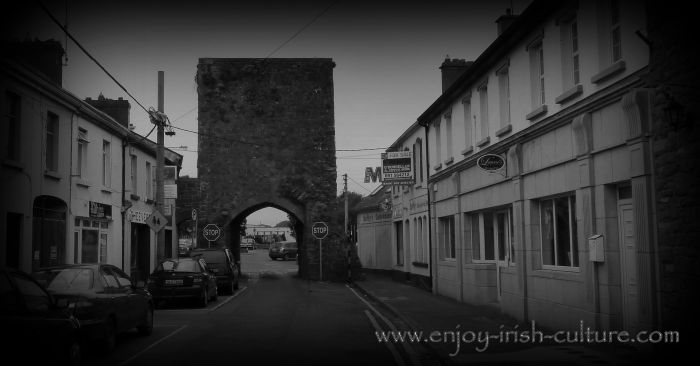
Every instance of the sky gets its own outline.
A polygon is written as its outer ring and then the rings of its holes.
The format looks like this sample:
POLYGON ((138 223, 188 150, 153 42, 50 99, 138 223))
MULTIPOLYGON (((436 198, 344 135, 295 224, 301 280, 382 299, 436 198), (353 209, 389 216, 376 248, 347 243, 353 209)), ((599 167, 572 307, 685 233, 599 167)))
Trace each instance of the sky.
MULTIPOLYGON (((336 155, 338 194, 343 190, 342 174, 348 174, 348 190, 366 196, 377 187, 378 183, 364 183, 365 168, 379 166, 381 149, 391 145, 441 94, 441 76, 439 67, 446 57, 474 60, 496 39, 496 19, 511 7, 519 15, 530 0, 399 1, 330 0, 326 1, 224 1, 220 0, 176 1, 122 1, 42 0, 50 12, 67 27, 72 36, 119 81, 144 107, 157 107, 157 71, 164 71, 164 111, 174 126, 197 131, 197 97, 195 74, 199 58, 217 57, 222 58, 332 58, 336 65, 333 72, 336 145, 337 150, 372 149, 352 152, 338 151, 336 155)), ((130 120, 138 134, 146 135, 152 128, 145 111, 76 46, 34 1, 25 1, 11 6, 3 4, 2 19, 3 39, 57 39, 67 50, 67 63, 63 71, 63 87, 81 99, 103 95, 114 100, 121 96, 131 102, 130 120)), ((197 135, 177 129, 175 137, 166 137, 165 144, 184 156, 180 176, 197 177, 197 135)), ((286 214, 273 208, 267 208, 248 216, 248 222, 273 225, 286 219, 286 214)))

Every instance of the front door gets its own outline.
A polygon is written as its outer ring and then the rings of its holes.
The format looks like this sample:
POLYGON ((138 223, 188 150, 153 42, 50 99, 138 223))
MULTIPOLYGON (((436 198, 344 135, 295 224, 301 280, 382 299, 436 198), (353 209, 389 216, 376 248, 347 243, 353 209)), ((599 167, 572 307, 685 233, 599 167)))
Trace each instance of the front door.
POLYGON ((500 302, 502 290, 502 268, 508 267, 510 260, 511 235, 510 212, 509 210, 504 210, 502 211, 498 211, 493 215, 494 239, 496 254, 496 272, 497 298, 500 302))
POLYGON ((620 200, 618 204, 618 217, 621 263, 622 285, 622 303, 623 307, 622 312, 624 329, 631 331, 636 330, 638 323, 638 304, 639 300, 638 295, 637 252, 635 236, 634 217, 633 205, 631 204, 631 200, 620 200))

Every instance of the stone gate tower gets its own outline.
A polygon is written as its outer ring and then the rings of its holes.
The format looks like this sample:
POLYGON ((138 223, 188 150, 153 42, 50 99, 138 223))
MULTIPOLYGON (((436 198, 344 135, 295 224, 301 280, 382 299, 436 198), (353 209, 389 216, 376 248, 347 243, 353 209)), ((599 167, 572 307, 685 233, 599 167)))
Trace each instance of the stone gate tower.
POLYGON ((293 218, 299 244, 299 272, 302 277, 314 279, 319 277, 319 252, 318 241, 313 239, 310 229, 315 221, 328 222, 332 234, 323 242, 323 280, 341 277, 346 261, 340 227, 330 222, 336 203, 336 180, 333 81, 332 74, 335 63, 329 58, 278 59, 201 58, 197 68, 199 141, 198 146, 198 176, 201 188, 200 217, 199 228, 208 223, 215 223, 224 229, 224 235, 215 245, 229 246, 239 259, 240 224, 249 214, 265 207, 273 207, 286 212, 293 218))

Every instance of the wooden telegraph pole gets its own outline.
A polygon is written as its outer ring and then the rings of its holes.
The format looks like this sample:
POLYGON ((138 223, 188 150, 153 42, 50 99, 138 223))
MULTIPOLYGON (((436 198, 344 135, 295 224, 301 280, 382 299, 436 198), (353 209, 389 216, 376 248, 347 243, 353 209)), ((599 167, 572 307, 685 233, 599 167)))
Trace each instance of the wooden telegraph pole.
MULTIPOLYGON (((164 131, 165 121, 163 118, 159 118, 157 125, 157 151, 156 155, 157 160, 156 171, 156 210, 162 213, 164 209, 164 131)), ((158 71, 158 112, 164 113, 164 71, 158 71)), ((157 238, 157 260, 160 261, 164 259, 165 251, 165 239, 164 230, 160 229, 156 234, 157 238)))

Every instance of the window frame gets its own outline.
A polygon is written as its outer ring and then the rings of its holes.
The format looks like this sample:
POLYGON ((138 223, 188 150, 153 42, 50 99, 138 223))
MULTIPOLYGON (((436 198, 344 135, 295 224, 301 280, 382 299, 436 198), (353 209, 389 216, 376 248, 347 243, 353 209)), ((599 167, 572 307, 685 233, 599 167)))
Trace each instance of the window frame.
POLYGON ((447 261, 456 261, 455 218, 452 214, 444 216, 438 217, 439 237, 439 241, 441 252, 440 260, 447 261), (447 229, 444 227, 447 226, 447 229))
POLYGON ((564 194, 538 200, 539 231, 540 239, 540 249, 539 247, 541 268, 547 270, 551 270, 571 272, 580 272, 581 264, 581 259, 578 253, 580 248, 577 237, 578 233, 576 218, 576 194, 564 194), (558 241, 556 216, 557 216, 555 200, 562 198, 567 198, 567 209, 569 245, 569 250, 572 254, 570 258, 571 265, 569 266, 558 264, 558 241), (552 225, 553 239, 552 248, 554 264, 545 264, 544 257, 544 243, 543 210, 546 202, 551 202, 552 206, 552 225), (574 255, 577 257, 575 262, 577 266, 574 266, 574 255), (572 211, 572 202, 574 203, 572 211))
POLYGON ((102 183, 103 187, 111 188, 111 169, 112 165, 111 160, 111 142, 107 140, 103 140, 102 153, 102 183))
POLYGON ((490 136, 489 123, 488 93, 488 82, 484 80, 477 89, 479 96, 480 132, 480 136, 482 140, 490 136))
POLYGON ((87 129, 80 127, 78 128, 77 145, 77 150, 76 175, 82 179, 87 179, 88 167, 87 161, 88 159, 88 148, 89 144, 88 133, 87 129))
POLYGON ((60 123, 60 117, 55 113, 48 111, 46 114, 45 142, 44 159, 45 171, 54 173, 58 173, 58 166, 59 158, 58 160, 59 149, 60 123))

